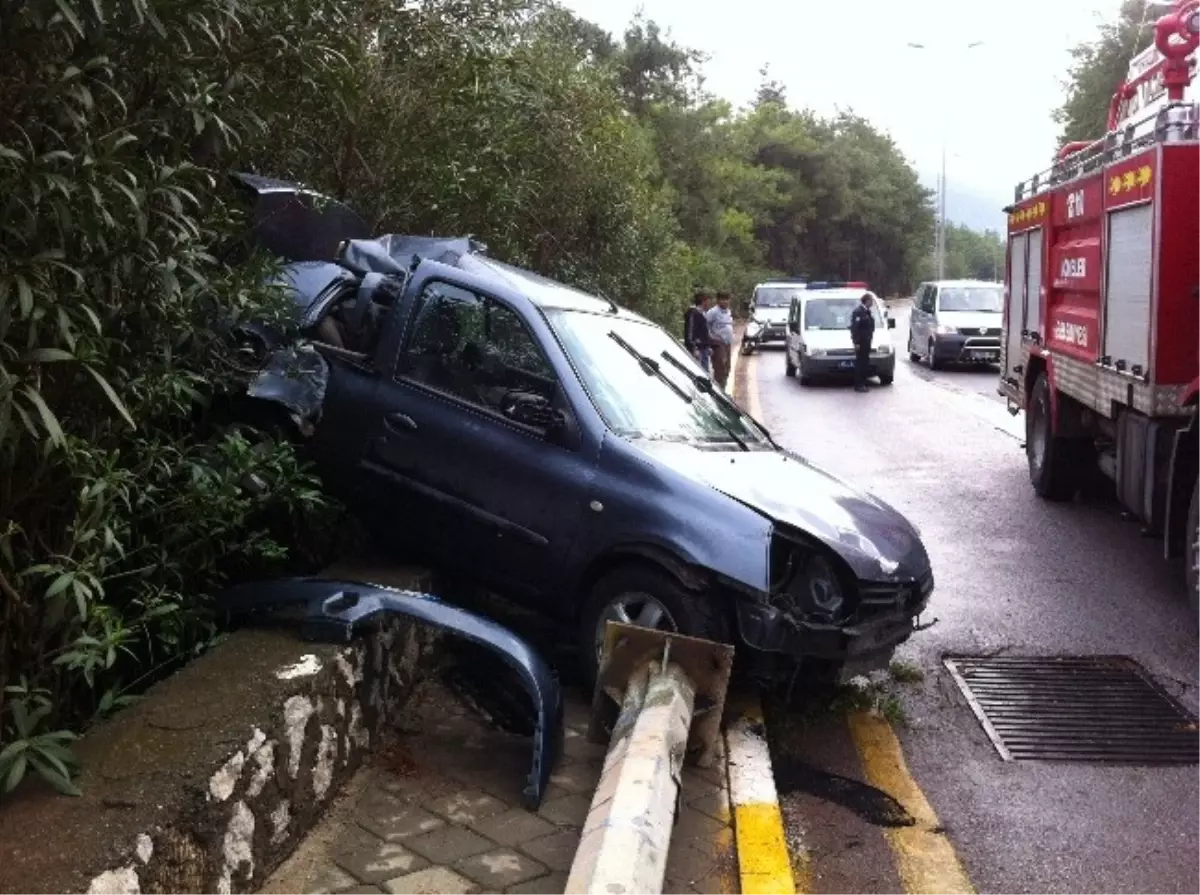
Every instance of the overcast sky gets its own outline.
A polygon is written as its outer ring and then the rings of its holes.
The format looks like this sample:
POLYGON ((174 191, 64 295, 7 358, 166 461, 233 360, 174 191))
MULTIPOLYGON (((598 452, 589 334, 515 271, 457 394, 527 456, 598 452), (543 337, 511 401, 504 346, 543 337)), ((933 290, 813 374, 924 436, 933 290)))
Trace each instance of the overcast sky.
POLYGON ((1050 115, 1061 102, 1070 46, 1095 37, 1100 20, 1115 16, 1121 0, 1012 0, 952 3, 947 0, 864 0, 857 3, 765 0, 563 0, 570 9, 619 36, 639 8, 679 42, 709 54, 705 69, 708 89, 740 106, 750 101, 759 82, 759 68, 769 63, 771 76, 785 84, 791 104, 826 113, 849 107, 889 133, 931 184, 940 164, 943 130, 946 135, 951 202, 957 189, 995 200, 997 209, 1010 201, 1014 184, 1049 166, 1058 130, 1050 115), (924 43, 926 50, 907 48, 908 42, 924 43), (965 46, 977 40, 984 44, 968 51, 965 46))

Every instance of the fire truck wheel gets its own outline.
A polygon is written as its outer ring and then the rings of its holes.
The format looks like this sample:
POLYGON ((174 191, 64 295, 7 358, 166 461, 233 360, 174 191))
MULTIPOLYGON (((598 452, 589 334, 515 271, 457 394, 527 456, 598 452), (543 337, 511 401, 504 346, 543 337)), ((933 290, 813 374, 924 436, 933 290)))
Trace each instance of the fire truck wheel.
POLYGON ((1026 450, 1031 482, 1037 495, 1048 500, 1070 500, 1078 488, 1078 474, 1082 466, 1080 460, 1085 444, 1079 439, 1070 439, 1054 435, 1052 429, 1050 391, 1047 377, 1042 373, 1035 382, 1026 415, 1026 450))
POLYGON ((1188 516, 1185 557, 1186 564, 1185 575, 1189 597, 1194 611, 1200 612, 1200 529, 1198 521, 1198 513, 1200 513, 1200 479, 1194 486, 1188 516))

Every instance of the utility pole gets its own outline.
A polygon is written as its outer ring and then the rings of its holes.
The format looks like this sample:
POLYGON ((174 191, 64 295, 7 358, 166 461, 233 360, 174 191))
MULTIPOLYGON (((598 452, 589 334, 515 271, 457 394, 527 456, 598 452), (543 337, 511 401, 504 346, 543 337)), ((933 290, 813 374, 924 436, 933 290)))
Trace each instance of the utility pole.
MULTIPOLYGON (((947 191, 946 161, 947 153, 947 113, 944 107, 941 111, 942 129, 942 155, 938 191, 938 203, 936 215, 934 259, 936 278, 940 280, 945 278, 947 191)), ((923 43, 909 41, 907 47, 914 49, 923 50, 928 48, 923 43)), ((965 45, 963 49, 968 51, 982 45, 984 41, 974 41, 965 45)))

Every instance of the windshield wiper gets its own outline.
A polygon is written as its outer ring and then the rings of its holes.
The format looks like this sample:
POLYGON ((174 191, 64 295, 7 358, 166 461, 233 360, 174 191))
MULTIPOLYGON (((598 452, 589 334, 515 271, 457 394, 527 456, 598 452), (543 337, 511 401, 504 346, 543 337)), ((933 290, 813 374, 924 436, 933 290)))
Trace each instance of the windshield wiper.
MULTIPOLYGON (((699 391, 710 396, 714 396, 714 388, 711 379, 701 375, 693 373, 684 364, 664 350, 661 356, 686 375, 699 391)), ((734 441, 738 444, 743 451, 749 451, 750 449, 747 444, 722 418, 709 407, 702 407, 708 416, 734 441)))
POLYGON ((665 384, 683 400, 689 404, 693 403, 693 398, 682 389, 673 381, 663 373, 657 361, 642 354, 613 330, 607 335, 637 360, 645 373, 656 377, 665 384))

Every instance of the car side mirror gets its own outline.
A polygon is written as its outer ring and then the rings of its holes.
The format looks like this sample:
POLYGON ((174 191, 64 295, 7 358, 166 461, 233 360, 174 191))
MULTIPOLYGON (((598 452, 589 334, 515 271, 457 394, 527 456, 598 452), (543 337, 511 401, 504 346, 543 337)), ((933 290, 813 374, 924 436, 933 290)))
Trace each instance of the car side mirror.
POLYGON ((887 325, 888 329, 896 329, 896 322, 895 318, 888 317, 887 321, 887 325))
POLYGON ((540 395, 527 392, 513 391, 506 395, 501 407, 502 414, 515 422, 545 431, 549 434, 563 431, 566 426, 566 416, 562 411, 552 406, 550 401, 540 395))

